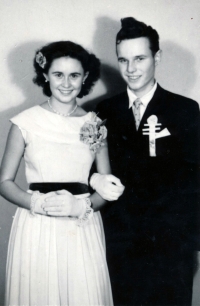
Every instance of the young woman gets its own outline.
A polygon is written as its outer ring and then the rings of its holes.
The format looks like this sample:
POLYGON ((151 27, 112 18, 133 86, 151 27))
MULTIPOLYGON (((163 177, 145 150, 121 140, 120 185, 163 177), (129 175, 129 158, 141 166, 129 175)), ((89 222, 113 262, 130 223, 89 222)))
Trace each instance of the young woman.
MULTIPOLYGON (((12 125, 10 130, 2 163, 0 179, 0 193, 9 201, 18 206, 14 219, 11 232, 8 253, 6 277, 6 298, 5 305, 35 305, 39 306, 50 305, 113 305, 110 283, 105 254, 104 233, 99 208, 106 203, 97 193, 90 195, 88 189, 88 177, 91 166, 95 159, 99 174, 110 174, 110 168, 106 140, 106 129, 93 112, 86 113, 77 103, 76 99, 88 94, 90 90, 99 77, 100 63, 98 59, 79 45, 69 41, 60 41, 45 46, 36 52, 34 63, 36 75, 33 82, 42 87, 44 94, 48 96, 48 100, 23 112, 11 119, 12 125), (22 156, 25 161, 27 182, 30 184, 27 192, 22 190, 14 181, 22 156)), ((110 200, 115 200, 122 192, 116 192, 114 185, 110 192, 110 200)))

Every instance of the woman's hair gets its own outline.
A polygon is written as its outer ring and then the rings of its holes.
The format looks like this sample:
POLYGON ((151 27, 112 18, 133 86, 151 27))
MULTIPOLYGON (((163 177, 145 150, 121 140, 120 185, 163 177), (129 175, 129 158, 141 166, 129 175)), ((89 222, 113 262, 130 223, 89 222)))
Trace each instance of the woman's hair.
POLYGON ((159 36, 156 30, 142 22, 136 20, 135 18, 131 17, 127 17, 123 19, 121 19, 121 24, 122 28, 120 30, 117 34, 116 39, 116 45, 120 44, 122 40, 132 39, 137 38, 144 37, 148 38, 150 44, 150 48, 154 57, 155 53, 159 50, 159 36))
POLYGON ((100 76, 100 62, 98 58, 93 54, 91 54, 87 51, 81 46, 77 44, 70 41, 57 41, 59 42, 54 42, 47 45, 38 50, 37 51, 34 60, 34 66, 36 75, 33 80, 34 83, 43 88, 43 93, 50 97, 52 93, 51 92, 49 82, 45 82, 45 78, 43 74, 47 74, 54 60, 63 57, 69 57, 78 60, 81 64, 83 68, 84 73, 89 72, 89 74, 85 81, 79 94, 77 98, 81 98, 89 93, 91 89, 100 76))

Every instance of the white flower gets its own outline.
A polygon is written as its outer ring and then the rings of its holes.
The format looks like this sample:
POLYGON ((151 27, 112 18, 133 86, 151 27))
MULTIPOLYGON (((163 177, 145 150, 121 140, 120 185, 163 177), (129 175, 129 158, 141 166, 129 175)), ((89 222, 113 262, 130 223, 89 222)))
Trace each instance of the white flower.
POLYGON ((92 117, 93 121, 86 121, 81 129, 80 134, 80 140, 84 143, 89 145, 91 152, 92 150, 95 154, 99 148, 104 145, 103 139, 104 140, 107 136, 107 130, 104 124, 106 121, 107 120, 102 121, 96 117, 96 114, 94 113, 95 116, 92 117))
POLYGON ((46 57, 41 53, 43 52, 38 52, 36 55, 36 62, 38 63, 40 67, 44 69, 45 66, 47 61, 46 62, 46 57))

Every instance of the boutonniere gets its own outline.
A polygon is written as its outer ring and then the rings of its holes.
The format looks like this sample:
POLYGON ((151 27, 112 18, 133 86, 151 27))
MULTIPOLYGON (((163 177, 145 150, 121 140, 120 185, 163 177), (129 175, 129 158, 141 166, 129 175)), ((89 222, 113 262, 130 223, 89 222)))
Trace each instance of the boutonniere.
POLYGON ((145 128, 141 131, 143 131, 143 135, 149 135, 149 153, 151 157, 155 157, 156 155, 156 139, 158 138, 165 137, 171 135, 167 128, 163 129, 162 131, 158 132, 161 128, 160 126, 163 124, 159 123, 158 124, 158 119, 156 115, 151 115, 147 120, 148 123, 143 125, 147 126, 147 128, 145 128))
POLYGON ((104 145, 103 139, 104 140, 107 136, 107 129, 104 124, 105 124, 106 120, 101 121, 94 112, 93 115, 93 116, 90 121, 86 121, 82 127, 81 126, 80 135, 80 139, 83 143, 87 144, 92 152, 96 153, 99 148, 104 145))

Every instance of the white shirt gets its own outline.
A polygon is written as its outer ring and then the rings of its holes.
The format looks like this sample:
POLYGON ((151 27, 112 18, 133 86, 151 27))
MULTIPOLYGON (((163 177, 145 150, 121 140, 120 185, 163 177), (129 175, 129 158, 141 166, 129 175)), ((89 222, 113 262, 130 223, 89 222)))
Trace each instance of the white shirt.
MULTIPOLYGON (((156 89, 157 89, 157 83, 156 81, 152 89, 146 94, 142 97, 140 97, 140 99, 142 103, 140 106, 140 120, 141 120, 143 116, 148 104, 152 98, 154 94, 156 89)), ((134 101, 138 98, 127 86, 127 91, 129 99, 129 108, 135 109, 134 108, 134 101)))

